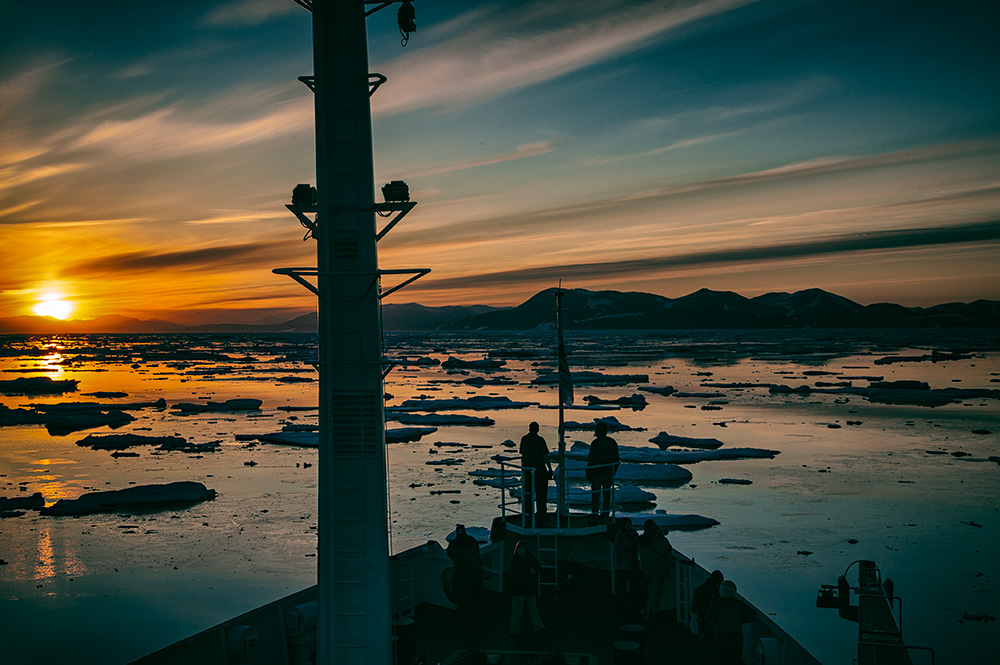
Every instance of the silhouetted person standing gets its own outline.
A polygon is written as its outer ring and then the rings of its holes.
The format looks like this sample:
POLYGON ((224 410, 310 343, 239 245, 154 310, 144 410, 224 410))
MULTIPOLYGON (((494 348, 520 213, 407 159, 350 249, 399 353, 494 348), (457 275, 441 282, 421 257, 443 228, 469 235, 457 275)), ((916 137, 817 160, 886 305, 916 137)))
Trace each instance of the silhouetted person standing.
POLYGON ((663 591, 673 563, 672 547, 666 536, 666 532, 659 527, 654 520, 650 519, 644 523, 644 532, 639 538, 639 556, 641 569, 646 581, 647 593, 643 619, 648 622, 659 608, 663 595, 663 591))
POLYGON ((522 437, 520 443, 520 453, 522 458, 524 498, 524 513, 529 515, 534 499, 536 520, 540 526, 546 517, 548 482, 552 475, 551 465, 548 459, 548 451, 544 438, 539 435, 539 426, 537 422, 530 422, 529 427, 529 433, 522 437))
POLYGON ((706 618, 708 611, 719 597, 719 588, 724 578, 720 570, 714 570, 707 580, 696 588, 692 597, 691 608, 697 619, 699 650, 699 664, 708 665, 710 659, 712 647, 712 627, 707 622, 706 618))
POLYGON ((618 614, 623 618, 638 612, 638 604, 637 600, 640 582, 639 565, 639 537, 633 526, 630 518, 624 516, 616 523, 613 545, 615 557, 615 591, 618 614))
POLYGON ((607 519, 611 506, 611 489, 620 460, 617 441, 607 436, 607 423, 598 421, 595 430, 596 437, 592 443, 589 451, 586 475, 592 487, 592 513, 607 519))
POLYGON ((736 597, 737 588, 734 582, 727 580, 721 583, 719 590, 720 596, 709 609, 706 616, 706 621, 712 628, 712 649, 710 663, 714 665, 738 665, 742 664, 743 624, 756 620, 756 614, 736 597))
POLYGON ((447 548, 447 553, 453 562, 453 589, 456 603, 462 616, 467 619, 473 617, 476 613, 483 582, 483 565, 480 553, 479 545, 475 538, 467 534, 464 524, 457 524, 455 537, 447 548))
POLYGON ((512 595, 510 626, 510 634, 515 637, 520 635, 525 609, 535 633, 546 630, 539 614, 537 602, 538 578, 540 571, 540 563, 523 542, 516 542, 513 556, 505 583, 506 587, 512 595))

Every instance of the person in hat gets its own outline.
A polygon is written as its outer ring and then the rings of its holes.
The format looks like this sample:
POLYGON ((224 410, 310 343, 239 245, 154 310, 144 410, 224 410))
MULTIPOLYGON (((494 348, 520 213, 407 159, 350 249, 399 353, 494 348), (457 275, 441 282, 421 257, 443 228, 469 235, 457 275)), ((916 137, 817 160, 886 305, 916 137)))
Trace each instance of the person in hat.
POLYGON ((663 590, 673 565, 672 547, 666 536, 666 532, 652 519, 646 519, 643 533, 639 538, 639 558, 641 570, 646 582, 646 600, 643 616, 644 620, 648 622, 659 609, 663 594, 663 590))
POLYGON ((614 533, 613 545, 615 572, 615 591, 616 609, 620 617, 629 619, 639 612, 638 602, 640 591, 641 576, 639 568, 639 536, 633 526, 630 517, 622 517, 613 525, 609 527, 609 531, 614 533))
POLYGON ((453 562, 453 578, 452 585, 455 601, 464 617, 469 618, 476 613, 483 585, 483 564, 480 554, 479 544, 473 536, 468 535, 464 524, 457 524, 454 538, 448 546, 446 552, 453 562))
POLYGON ((738 665, 742 663, 743 625, 756 620, 756 614, 738 598, 736 584, 730 580, 725 580, 719 585, 719 597, 708 610, 705 621, 712 628, 712 649, 710 661, 713 665, 738 665))
POLYGON ((696 588, 693 594, 691 604, 692 612, 696 615, 699 647, 699 665, 708 665, 712 649, 712 627, 707 621, 708 611, 719 597, 719 588, 724 579, 722 571, 716 570, 710 574, 708 579, 696 588))
POLYGON ((505 580, 505 587, 511 594, 510 636, 515 637, 520 636, 523 621, 523 617, 526 612, 536 634, 541 633, 546 629, 539 615, 537 600, 538 580, 541 565, 525 543, 520 541, 516 543, 508 574, 505 580))

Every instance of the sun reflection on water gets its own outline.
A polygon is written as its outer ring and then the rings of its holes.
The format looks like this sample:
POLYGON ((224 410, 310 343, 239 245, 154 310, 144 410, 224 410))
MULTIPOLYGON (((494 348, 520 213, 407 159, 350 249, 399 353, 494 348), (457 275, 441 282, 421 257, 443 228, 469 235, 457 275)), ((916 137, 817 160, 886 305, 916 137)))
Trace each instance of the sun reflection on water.
POLYGON ((44 370, 60 373, 64 372, 63 367, 67 359, 62 354, 54 350, 42 357, 43 366, 44 370))
POLYGON ((38 531, 38 540, 34 567, 30 578, 36 581, 50 580, 58 576, 66 576, 73 577, 82 575, 87 572, 87 568, 77 555, 72 546, 67 547, 58 539, 53 538, 52 530, 48 527, 41 527, 38 531))
POLYGON ((80 493, 77 485, 66 482, 66 479, 53 475, 34 476, 34 491, 41 492, 46 500, 46 505, 50 505, 60 499, 76 498, 80 493))

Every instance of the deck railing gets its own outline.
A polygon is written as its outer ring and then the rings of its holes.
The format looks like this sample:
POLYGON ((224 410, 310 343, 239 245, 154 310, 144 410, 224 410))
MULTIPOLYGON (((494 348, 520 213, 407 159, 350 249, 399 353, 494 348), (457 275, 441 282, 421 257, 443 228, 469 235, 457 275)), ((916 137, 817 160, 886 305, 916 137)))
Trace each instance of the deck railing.
MULTIPOLYGON (((537 518, 533 505, 527 505, 528 496, 534 497, 534 468, 522 466, 520 457, 496 455, 491 458, 500 465, 499 487, 501 491, 501 500, 498 506, 505 523, 509 515, 516 517, 520 515, 520 527, 525 528, 538 528, 537 518), (520 487, 520 496, 516 496, 507 490, 516 487, 520 487)), ((611 482, 609 505, 603 508, 610 513, 612 520, 617 516, 616 493, 620 486, 617 482, 611 482)), ((559 468, 555 474, 557 490, 561 485, 568 490, 565 469, 559 468)), ((560 529, 568 527, 568 515, 561 514, 555 510, 555 528, 560 529)), ((593 465, 590 469, 615 468, 618 464, 593 465)), ((595 490, 580 490, 593 497, 595 490)), ((546 501, 548 488, 546 485, 546 501)), ((553 453, 550 458, 555 458, 553 453)))

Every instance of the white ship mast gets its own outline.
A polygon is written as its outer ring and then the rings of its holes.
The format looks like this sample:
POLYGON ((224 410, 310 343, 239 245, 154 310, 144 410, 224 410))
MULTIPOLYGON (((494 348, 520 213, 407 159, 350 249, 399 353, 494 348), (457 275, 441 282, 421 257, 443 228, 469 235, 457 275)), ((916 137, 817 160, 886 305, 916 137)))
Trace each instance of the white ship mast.
MULTIPOLYGON (((392 650, 383 379, 388 370, 383 356, 380 299, 430 271, 426 270, 379 270, 376 242, 414 206, 402 182, 385 187, 386 203, 375 203, 370 96, 386 77, 369 73, 365 17, 394 3, 356 0, 294 0, 313 13, 314 76, 301 78, 315 93, 316 187, 298 185, 289 208, 317 242, 316 268, 282 268, 273 272, 288 275, 317 295, 319 326, 319 391, 318 664, 392 663, 392 650), (385 274, 408 275, 401 284, 383 290, 380 278, 385 274), (380 232, 376 230, 376 214, 386 216, 396 213, 380 232)), ((402 1, 399 17, 404 40, 414 28, 411 0, 402 1)))

